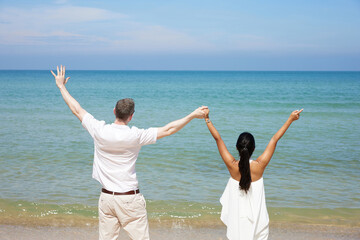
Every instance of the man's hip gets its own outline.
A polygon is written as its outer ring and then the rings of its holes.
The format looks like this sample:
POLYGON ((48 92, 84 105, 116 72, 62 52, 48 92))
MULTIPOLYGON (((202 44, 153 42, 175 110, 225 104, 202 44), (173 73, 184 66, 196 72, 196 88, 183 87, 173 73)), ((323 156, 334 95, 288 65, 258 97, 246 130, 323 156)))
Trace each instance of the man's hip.
POLYGON ((142 194, 134 192, 131 194, 120 194, 106 193, 102 191, 99 200, 99 233, 100 239, 117 239, 119 233, 120 227, 123 227, 131 239, 149 239, 149 233, 145 199, 142 194))

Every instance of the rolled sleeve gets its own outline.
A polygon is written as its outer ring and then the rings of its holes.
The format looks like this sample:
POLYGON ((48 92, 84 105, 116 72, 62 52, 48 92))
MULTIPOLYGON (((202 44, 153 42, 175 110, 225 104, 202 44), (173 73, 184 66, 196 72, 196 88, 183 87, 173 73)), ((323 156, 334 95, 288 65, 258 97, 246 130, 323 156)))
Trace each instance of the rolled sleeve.
POLYGON ((156 143, 157 137, 157 128, 150 128, 146 129, 139 129, 139 142, 141 146, 152 144, 156 143))
POLYGON ((82 126, 88 131, 90 135, 94 138, 95 133, 101 126, 105 125, 105 123, 104 121, 100 121, 94 118, 91 114, 87 113, 86 113, 83 118, 82 122, 82 126))

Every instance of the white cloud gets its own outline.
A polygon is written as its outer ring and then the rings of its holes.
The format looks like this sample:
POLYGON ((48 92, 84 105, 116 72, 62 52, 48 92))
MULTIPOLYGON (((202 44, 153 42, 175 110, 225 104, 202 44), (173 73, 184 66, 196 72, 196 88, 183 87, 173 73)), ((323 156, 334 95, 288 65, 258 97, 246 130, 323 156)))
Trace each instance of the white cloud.
POLYGON ((47 7, 29 9, 9 8, 4 8, 0 10, 0 20, 7 23, 16 25, 17 27, 33 25, 30 27, 36 27, 35 23, 36 24, 41 26, 58 25, 72 23, 89 22, 93 21, 106 20, 120 18, 125 17, 125 15, 114 13, 107 10, 95 8, 86 7, 68 6, 62 7, 55 7, 51 8, 47 7))
POLYGON ((307 49, 313 49, 320 48, 316 45, 306 44, 302 43, 290 42, 285 39, 274 39, 274 38, 257 35, 245 34, 233 34, 235 35, 229 36, 228 43, 229 48, 233 50, 244 51, 265 51, 274 52, 287 51, 285 52, 299 51, 307 49))
POLYGON ((117 39, 113 43, 113 47, 127 51, 138 52, 160 52, 158 51, 174 52, 201 51, 207 49, 207 50, 213 47, 210 43, 207 43, 200 40, 185 33, 173 30, 160 26, 141 26, 136 29, 131 31, 121 32, 117 33, 117 39))
POLYGON ((68 3, 68 0, 55 0, 54 3, 57 4, 64 4, 68 3))
POLYGON ((200 51, 213 48, 213 46, 207 42, 183 32, 174 30, 161 26, 156 26, 146 23, 141 23, 129 20, 129 17, 123 14, 102 9, 85 7, 69 6, 46 8, 45 7, 30 9, 8 8, 0 9, 0 45, 10 45, 37 46, 36 51, 40 49, 46 52, 48 47, 59 46, 63 52, 100 52, 104 51, 121 53, 158 52, 164 51, 169 52, 181 52, 200 51))
POLYGON ((175 30, 167 27, 145 23, 136 22, 128 16, 120 13, 104 9, 64 5, 55 7, 39 7, 30 9, 16 8, 0 8, 0 44, 1 50, 8 51, 6 46, 24 46, 29 51, 39 52, 60 51, 64 53, 130 53, 194 53, 205 52, 209 53, 228 52, 250 52, 269 51, 273 52, 290 51, 299 51, 309 49, 319 51, 322 47, 291 42, 285 40, 251 34, 236 34, 225 32, 208 32, 204 35, 191 34, 184 31, 175 30))
POLYGON ((90 24, 99 21, 104 21, 117 20, 125 18, 125 15, 119 14, 102 9, 85 7, 67 6, 58 8, 36 8, 32 9, 4 8, 0 9, 0 44, 7 44, 11 45, 20 44, 30 45, 35 44, 51 44, 48 42, 48 37, 56 37, 76 39, 80 39, 85 37, 85 34, 78 32, 84 24, 90 26, 90 24))

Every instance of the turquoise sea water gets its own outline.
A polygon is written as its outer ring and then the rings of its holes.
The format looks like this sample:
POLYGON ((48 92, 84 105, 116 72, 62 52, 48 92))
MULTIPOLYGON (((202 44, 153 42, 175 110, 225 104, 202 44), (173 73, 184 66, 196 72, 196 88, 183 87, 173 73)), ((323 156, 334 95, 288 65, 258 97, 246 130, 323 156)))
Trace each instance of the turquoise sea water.
MULTIPOLYGON (((271 137, 284 123, 292 110, 304 108, 301 119, 293 124, 279 143, 276 151, 264 175, 267 204, 270 209, 310 209, 327 212, 335 209, 360 210, 360 139, 360 72, 212 72, 190 71, 66 71, 70 79, 67 88, 83 107, 98 119, 110 123, 114 120, 113 107, 118 99, 130 97, 136 101, 136 113, 131 124, 140 128, 159 127, 186 115, 202 104, 209 106, 211 118, 231 152, 236 156, 235 142, 241 131, 248 131, 254 134, 256 142, 255 158, 261 154, 271 137)), ((0 71, 0 177, 0 197, 2 201, 0 214, 5 215, 8 207, 19 200, 31 204, 87 206, 96 210, 100 186, 91 176, 93 153, 92 139, 64 103, 49 71, 0 71)), ((219 211, 219 199, 227 182, 229 175, 203 120, 195 119, 178 134, 159 140, 157 144, 143 147, 137 163, 137 173, 141 190, 150 203, 149 216, 165 214, 176 208, 183 209, 187 206, 196 206, 186 217, 197 216, 206 213, 217 215, 219 211), (170 207, 160 210, 156 206, 165 206, 167 202, 170 207), (158 210, 151 212, 151 206, 158 210)))

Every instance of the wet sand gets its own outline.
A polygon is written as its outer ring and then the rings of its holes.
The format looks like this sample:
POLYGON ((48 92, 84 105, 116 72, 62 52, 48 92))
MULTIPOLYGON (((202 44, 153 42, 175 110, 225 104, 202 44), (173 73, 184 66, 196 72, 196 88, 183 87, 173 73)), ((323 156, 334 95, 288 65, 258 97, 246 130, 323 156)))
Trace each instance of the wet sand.
MULTIPOLYGON (((360 239, 360 227, 333 226, 325 225, 283 224, 273 224, 270 228, 270 240, 286 240, 290 239, 295 240, 301 240, 305 239, 310 240, 356 240, 360 239)), ((24 239, 31 240, 46 240, 50 239, 59 240, 68 240, 72 239, 83 240, 96 240, 98 237, 98 232, 97 227, 35 227, 8 225, 0 225, 0 239, 6 240, 15 239, 20 240, 24 239)), ((225 227, 207 228, 194 228, 190 227, 182 228, 165 228, 153 227, 150 231, 151 240, 166 240, 170 239, 175 240, 212 240, 226 240, 226 231, 225 227)), ((124 231, 121 231, 120 238, 118 239, 129 239, 124 231)))

